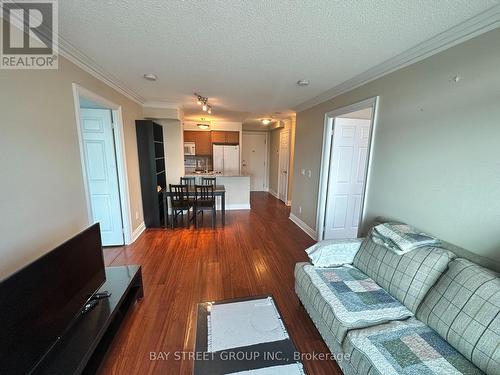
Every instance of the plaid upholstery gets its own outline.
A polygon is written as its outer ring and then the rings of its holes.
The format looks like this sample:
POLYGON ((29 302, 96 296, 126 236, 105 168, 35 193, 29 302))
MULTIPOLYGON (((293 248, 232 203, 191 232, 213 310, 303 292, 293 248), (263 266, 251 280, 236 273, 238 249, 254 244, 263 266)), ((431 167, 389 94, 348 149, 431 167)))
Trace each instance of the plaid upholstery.
POLYGON ((430 328, 413 317, 405 321, 396 321, 377 326, 359 330, 350 331, 345 339, 344 346, 345 353, 350 355, 349 362, 358 374, 379 375, 404 374, 409 375, 424 374, 428 375, 457 374, 464 374, 471 375, 483 373, 430 328))
POLYGON ((301 288, 308 295, 316 309, 321 312, 322 318, 330 328, 332 334, 337 342, 341 344, 347 332, 351 329, 368 327, 393 320, 407 318, 413 314, 396 300, 360 271, 352 267, 324 268, 316 268, 306 263, 298 263, 295 268, 296 288, 301 288))
POLYGON ((362 244, 353 261, 353 265, 366 274, 389 293, 396 298, 414 313, 431 287, 447 268, 449 262, 454 258, 454 254, 445 249, 430 247, 423 247, 400 256, 384 246, 375 243, 369 235, 362 244))
POLYGON ((500 280, 496 274, 467 260, 459 258, 450 263, 449 269, 431 290, 417 311, 417 317, 440 334, 447 341, 468 359, 488 374, 500 374, 500 280))

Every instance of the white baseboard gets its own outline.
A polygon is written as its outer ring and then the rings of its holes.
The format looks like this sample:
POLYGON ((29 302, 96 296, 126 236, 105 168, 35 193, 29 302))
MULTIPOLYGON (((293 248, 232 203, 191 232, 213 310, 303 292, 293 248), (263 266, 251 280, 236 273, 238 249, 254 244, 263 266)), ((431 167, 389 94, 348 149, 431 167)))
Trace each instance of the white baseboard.
POLYGON ((132 233, 132 238, 130 243, 132 243, 136 241, 137 239, 144 231, 146 229, 145 224, 143 221, 132 233))
POLYGON ((269 187, 268 192, 276 198, 279 199, 278 193, 273 190, 270 188, 269 187))
POLYGON ((310 227, 304 222, 292 213, 290 213, 289 219, 293 222, 301 229, 312 238, 312 239, 317 240, 317 234, 315 230, 314 230, 310 227))

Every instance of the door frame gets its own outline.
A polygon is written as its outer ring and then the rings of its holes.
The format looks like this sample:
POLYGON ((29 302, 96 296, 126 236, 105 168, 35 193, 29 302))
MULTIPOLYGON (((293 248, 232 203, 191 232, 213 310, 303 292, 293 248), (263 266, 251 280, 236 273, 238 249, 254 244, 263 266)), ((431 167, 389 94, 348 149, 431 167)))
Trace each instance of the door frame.
POLYGON ((282 153, 281 146, 281 137, 284 132, 288 133, 288 156, 287 175, 287 179, 285 193, 284 201, 285 205, 290 206, 288 199, 288 187, 289 181, 288 181, 290 169, 290 138, 291 134, 290 130, 286 128, 283 128, 278 131, 280 131, 279 136, 279 143, 278 166, 278 182, 277 191, 278 199, 281 200, 280 197, 280 185, 281 167, 280 169, 282 153))
POLYGON ((319 187, 318 194, 318 199, 316 229, 317 240, 320 241, 324 239, 324 231, 326 203, 328 194, 328 181, 330 166, 331 153, 333 136, 334 122, 335 118, 353 112, 371 107, 373 108, 370 130, 365 184, 363 194, 363 201, 361 207, 360 221, 358 227, 358 236, 362 224, 365 220, 366 194, 370 181, 370 169, 372 162, 372 153, 374 142, 374 137, 378 116, 378 109, 379 95, 371 98, 325 113, 323 138, 323 143, 321 159, 319 187))
POLYGON ((251 135, 249 134, 265 135, 265 140, 266 144, 265 151, 266 149, 265 160, 266 163, 264 180, 265 182, 265 186, 263 190, 261 191, 266 191, 266 193, 269 189, 269 132, 267 131, 247 130, 243 130, 241 134, 241 139, 240 152, 241 156, 240 160, 242 164, 243 160, 242 158, 243 154, 243 138, 245 134, 251 135))
POLYGON ((72 87, 74 100, 76 123, 80 153, 83 182, 86 202, 88 223, 93 224, 90 196, 90 191, 86 173, 85 157, 80 117, 80 98, 82 97, 102 106, 111 111, 114 128, 115 155, 117 164, 118 181, 124 240, 124 244, 127 245, 133 242, 132 222, 130 198, 128 187, 128 181, 124 133, 122 107, 73 82, 72 87))

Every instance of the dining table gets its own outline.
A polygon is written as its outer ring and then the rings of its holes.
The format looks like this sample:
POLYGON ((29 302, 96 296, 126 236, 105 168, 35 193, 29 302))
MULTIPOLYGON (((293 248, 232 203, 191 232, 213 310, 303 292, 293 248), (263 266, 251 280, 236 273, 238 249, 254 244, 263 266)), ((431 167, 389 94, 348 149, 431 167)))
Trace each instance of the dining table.
MULTIPOLYGON (((226 190, 224 185, 214 185, 214 193, 215 197, 221 196, 221 218, 222 226, 225 226, 225 198, 226 190)), ((167 228, 169 224, 168 207, 169 209, 168 201, 171 194, 168 189, 162 189, 161 192, 163 201, 164 217, 166 221, 167 228)), ((196 197, 196 191, 194 186, 188 186, 188 197, 196 197)))

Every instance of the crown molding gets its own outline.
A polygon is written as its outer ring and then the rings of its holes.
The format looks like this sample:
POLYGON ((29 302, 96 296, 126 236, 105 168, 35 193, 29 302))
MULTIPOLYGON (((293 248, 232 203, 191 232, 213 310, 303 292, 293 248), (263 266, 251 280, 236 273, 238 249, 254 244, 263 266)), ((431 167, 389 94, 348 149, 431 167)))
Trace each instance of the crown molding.
POLYGON ((66 40, 59 35, 59 54, 91 75, 133 101, 141 105, 145 102, 144 98, 131 89, 127 87, 106 71, 100 67, 90 58, 66 40))
POLYGON ((491 8, 413 47, 383 62, 317 96, 294 107, 295 112, 300 112, 350 91, 402 68, 408 66, 481 34, 494 29, 500 26, 500 5, 496 5, 491 8))
POLYGON ((142 103, 143 107, 153 108, 164 109, 170 109, 177 110, 179 109, 177 104, 168 102, 158 101, 146 101, 142 103))

